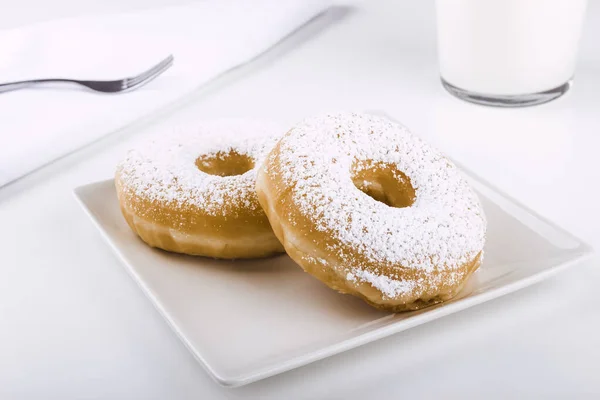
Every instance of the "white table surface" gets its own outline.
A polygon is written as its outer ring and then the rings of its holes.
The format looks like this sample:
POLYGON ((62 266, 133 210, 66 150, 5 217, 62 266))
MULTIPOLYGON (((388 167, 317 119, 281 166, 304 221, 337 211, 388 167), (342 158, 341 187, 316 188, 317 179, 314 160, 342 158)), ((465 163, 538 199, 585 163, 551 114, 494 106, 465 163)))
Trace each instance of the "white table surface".
MULTIPOLYGON (((162 399, 425 398, 539 398, 591 398, 600 396, 600 275, 597 258, 528 289, 279 376, 237 389, 221 389, 207 376, 124 271, 70 193, 75 186, 111 176, 116 163, 140 128, 195 116, 273 116, 292 121, 317 111, 345 109, 386 111, 503 190, 600 249, 600 43, 600 1, 591 0, 574 89, 563 98, 543 106, 514 110, 489 109, 464 103, 447 95, 439 85, 436 70, 433 1, 395 0, 372 0, 352 7, 336 8, 255 62, 226 75, 157 116, 113 134, 0 190, 0 399, 162 399)), ((8 2, 3 0, 0 28, 48 18, 165 4, 167 0, 87 1, 68 0, 8 2)))

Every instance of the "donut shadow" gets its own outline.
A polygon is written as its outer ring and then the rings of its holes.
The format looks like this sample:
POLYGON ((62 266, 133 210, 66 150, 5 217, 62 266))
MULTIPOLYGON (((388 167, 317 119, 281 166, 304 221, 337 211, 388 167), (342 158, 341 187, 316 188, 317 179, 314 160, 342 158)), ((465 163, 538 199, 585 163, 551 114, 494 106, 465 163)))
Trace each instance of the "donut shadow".
POLYGON ((260 258, 247 258, 223 259, 212 257, 196 255, 190 255, 168 251, 163 249, 152 247, 152 251, 158 254, 160 258, 170 258, 170 263, 174 262, 188 268, 206 268, 234 272, 252 272, 256 273, 260 272, 271 273, 279 271, 283 268, 298 267, 285 253, 275 254, 260 258))
POLYGON ((251 288, 264 296, 268 296, 279 302, 302 302, 307 309, 319 310, 335 319, 344 318, 362 321, 356 328, 360 328, 363 322, 376 320, 394 314, 374 308, 359 298, 348 294, 343 294, 331 289, 324 283, 306 272, 285 253, 272 255, 268 257, 255 259, 241 259, 227 260, 201 256, 194 256, 170 252, 156 248, 150 248, 157 263, 164 267, 171 268, 172 273, 193 276, 198 282, 200 288, 206 285, 228 283, 232 288, 245 289, 251 288))
POLYGON ((389 311, 378 309, 369 304, 359 297, 333 290, 324 283, 306 272, 285 253, 275 254, 267 257, 251 259, 219 259, 211 257, 189 255, 171 252, 157 248, 150 248, 160 263, 182 272, 191 273, 202 275, 206 274, 223 282, 229 282, 263 289, 267 287, 284 287, 289 293, 298 294, 297 300, 302 302, 315 303, 325 310, 334 311, 341 316, 346 315, 354 318, 358 315, 367 316, 374 319, 365 325, 359 325, 357 329, 363 329, 374 323, 381 323, 380 318, 406 319, 427 312, 468 297, 477 292, 476 288, 480 285, 479 270, 475 271, 457 295, 445 301, 431 304, 415 310, 408 310, 394 313, 389 311))

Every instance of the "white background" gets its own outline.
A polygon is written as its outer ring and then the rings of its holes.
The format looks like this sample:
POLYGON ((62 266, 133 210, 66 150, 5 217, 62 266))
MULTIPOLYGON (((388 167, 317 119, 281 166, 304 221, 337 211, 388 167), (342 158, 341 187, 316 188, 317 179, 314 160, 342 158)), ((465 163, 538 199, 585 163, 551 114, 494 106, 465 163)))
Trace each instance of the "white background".
MULTIPOLYGON (((464 103, 447 95, 438 83, 435 55, 435 27, 433 1, 375 0, 336 8, 253 63, 228 74, 160 114, 111 135, 0 190, 0 399, 110 399, 275 398, 533 398, 597 398, 600 394, 600 275, 597 258, 534 287, 299 369, 241 388, 228 390, 214 384, 170 330, 123 269, 74 200, 70 190, 78 185, 109 177, 137 131, 164 121, 202 116, 271 116, 292 121, 318 111, 344 109, 385 111, 506 192, 598 248, 600 244, 600 43, 600 1, 591 0, 574 87, 565 97, 543 106, 514 110, 489 109, 464 103)), ((51 18, 147 7, 174 2, 163 0, 88 1, 60 0, 1 1, 0 28, 51 18)))

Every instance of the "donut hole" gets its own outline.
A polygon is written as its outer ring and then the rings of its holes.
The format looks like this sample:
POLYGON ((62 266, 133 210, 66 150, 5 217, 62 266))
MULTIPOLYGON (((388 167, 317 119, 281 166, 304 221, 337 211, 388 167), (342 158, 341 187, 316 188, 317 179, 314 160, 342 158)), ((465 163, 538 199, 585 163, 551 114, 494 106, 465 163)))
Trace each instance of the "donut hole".
POLYGON ((389 206, 398 208, 409 207, 414 203, 416 194, 409 177, 392 164, 382 163, 378 163, 371 161, 359 161, 354 163, 352 170, 352 180, 356 188, 360 190, 375 200, 383 203, 389 206))
POLYGON ((208 155, 202 155, 197 158, 195 163, 198 169, 208 174, 225 177, 241 175, 254 168, 254 162, 252 158, 247 155, 238 153, 234 150, 230 150, 229 152, 224 152, 220 151, 216 153, 208 155))

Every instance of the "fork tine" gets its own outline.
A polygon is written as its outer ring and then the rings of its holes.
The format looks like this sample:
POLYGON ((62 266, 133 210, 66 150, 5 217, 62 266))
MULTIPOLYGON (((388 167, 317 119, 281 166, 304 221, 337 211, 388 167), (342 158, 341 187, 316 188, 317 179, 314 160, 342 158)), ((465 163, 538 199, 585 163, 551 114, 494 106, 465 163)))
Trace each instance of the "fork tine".
POLYGON ((129 88, 148 82, 154 78, 159 75, 167 69, 172 66, 174 58, 171 54, 169 56, 148 70, 134 77, 128 78, 125 81, 126 87, 129 88))
POLYGON ((171 66, 173 62, 173 57, 169 56, 158 64, 146 71, 142 73, 137 76, 127 79, 126 82, 127 87, 133 87, 145 83, 159 75, 171 66))
POLYGON ((162 71, 170 66, 173 60, 172 56, 170 56, 148 70, 134 77, 128 78, 128 82, 133 83, 144 80, 150 76, 151 76, 158 72, 162 71))
POLYGON ((169 55, 169 56, 154 66, 150 68, 146 71, 132 78, 136 79, 145 75, 149 75, 153 74, 158 71, 162 70, 172 65, 174 59, 172 55, 169 55))

